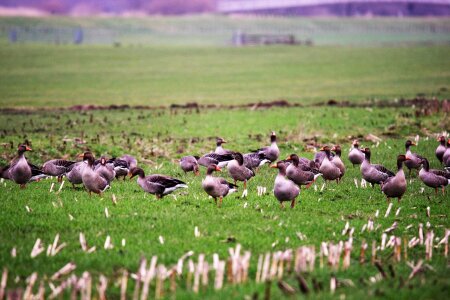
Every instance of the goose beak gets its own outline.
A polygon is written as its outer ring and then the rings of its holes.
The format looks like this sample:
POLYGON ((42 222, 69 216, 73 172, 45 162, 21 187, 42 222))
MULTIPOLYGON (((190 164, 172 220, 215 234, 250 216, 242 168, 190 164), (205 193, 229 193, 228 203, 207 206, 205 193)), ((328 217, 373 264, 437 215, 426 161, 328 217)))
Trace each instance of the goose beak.
POLYGON ((128 172, 127 176, 131 179, 133 176, 134 175, 130 172, 128 172))
POLYGON ((201 175, 200 174, 199 170, 195 171, 194 170, 194 175, 197 176, 201 175))
POLYGON ((412 146, 416 146, 416 143, 412 142, 411 144, 412 146))
POLYGON ((226 140, 222 140, 222 143, 227 143, 227 141, 226 140))
POLYGON ((410 159, 407 155, 405 158, 406 162, 407 160, 411 160, 411 157, 410 159))
POLYGON ((336 151, 336 147, 333 146, 331 149, 331 151, 336 151))
POLYGON ((84 154, 82 153, 78 155, 77 154, 77 158, 83 158, 84 156, 84 154))
POLYGON ((26 151, 32 151, 32 149, 28 146, 26 146, 26 151))
POLYGON ((277 168, 277 164, 273 164, 269 167, 272 168, 277 168))
POLYGON ((325 147, 322 147, 318 150, 320 151, 324 151, 325 149, 325 147))
POLYGON ((215 170, 218 171, 222 172, 221 171, 223 170, 219 167, 217 165, 215 170))
POLYGON ((286 157, 286 160, 292 160, 291 155, 290 155, 286 157))

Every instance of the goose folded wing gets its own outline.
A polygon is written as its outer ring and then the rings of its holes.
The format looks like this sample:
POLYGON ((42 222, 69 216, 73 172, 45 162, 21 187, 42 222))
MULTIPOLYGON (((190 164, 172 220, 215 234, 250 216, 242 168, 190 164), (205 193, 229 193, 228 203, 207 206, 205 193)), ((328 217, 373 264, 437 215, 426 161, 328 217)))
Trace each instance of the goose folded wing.
POLYGON ((31 170, 32 174, 32 176, 42 175, 43 173, 42 168, 29 162, 28 163, 28 164, 31 170))
POLYGON ((436 175, 447 178, 448 179, 450 179, 450 172, 448 172, 441 170, 431 169, 430 172, 436 175))
POLYGON ((389 170, 385 167, 381 165, 373 165, 374 168, 379 171, 386 174, 390 177, 396 175, 391 171, 389 170))
POLYGON ((146 180, 149 181, 151 183, 160 185, 167 188, 174 187, 177 185, 181 184, 185 184, 186 183, 182 181, 168 176, 160 175, 152 175, 146 180))

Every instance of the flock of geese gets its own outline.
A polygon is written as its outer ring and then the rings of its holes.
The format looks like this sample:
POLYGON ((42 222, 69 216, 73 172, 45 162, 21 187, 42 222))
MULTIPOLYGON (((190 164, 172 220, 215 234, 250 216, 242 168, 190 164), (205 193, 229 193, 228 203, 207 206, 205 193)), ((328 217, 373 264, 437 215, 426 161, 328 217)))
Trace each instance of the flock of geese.
MULTIPOLYGON (((215 151, 201 156, 185 156, 178 161, 184 173, 191 172, 199 176, 199 166, 207 167, 206 176, 201 183, 204 191, 215 200, 216 205, 221 206, 223 198, 238 190, 237 181, 244 183, 243 197, 247 196, 247 181, 256 175, 257 169, 268 163, 274 163, 270 166, 279 170, 275 179, 273 191, 283 209, 285 201, 290 201, 293 209, 302 185, 307 188, 320 177, 327 181, 340 182, 346 171, 345 165, 341 157, 341 148, 338 144, 332 147, 324 146, 317 152, 312 160, 292 154, 283 160, 278 160, 280 153, 275 132, 270 135, 270 145, 244 154, 223 148, 224 139, 217 138, 215 151), (221 171, 225 166, 234 182, 229 182, 225 178, 213 176, 214 172, 221 171)), ((168 176, 159 174, 145 175, 144 170, 137 166, 137 160, 129 155, 108 159, 102 157, 96 160, 90 151, 78 155, 83 160, 78 162, 59 159, 55 159, 45 162, 41 168, 28 162, 24 154, 33 149, 23 144, 18 147, 18 154, 9 165, 0 168, 0 178, 12 180, 24 189, 27 183, 51 176, 57 177, 60 183, 64 175, 73 186, 82 184, 89 193, 101 194, 109 187, 114 179, 137 176, 137 183, 144 191, 155 195, 158 199, 178 189, 188 187, 184 181, 168 176)), ((398 198, 399 202, 406 191, 407 182, 402 166, 407 166, 410 176, 413 169, 420 170, 418 174, 420 179, 425 185, 435 189, 436 194, 440 188, 445 195, 445 188, 450 182, 450 140, 441 135, 435 154, 444 169, 439 170, 430 168, 428 159, 410 150, 416 144, 408 139, 405 144, 405 154, 397 155, 397 169, 395 173, 381 165, 371 163, 371 152, 369 148, 360 149, 358 141, 353 141, 348 157, 353 166, 360 165, 361 177, 373 186, 377 184, 381 186, 381 190, 386 196, 388 201, 392 198, 398 198)))

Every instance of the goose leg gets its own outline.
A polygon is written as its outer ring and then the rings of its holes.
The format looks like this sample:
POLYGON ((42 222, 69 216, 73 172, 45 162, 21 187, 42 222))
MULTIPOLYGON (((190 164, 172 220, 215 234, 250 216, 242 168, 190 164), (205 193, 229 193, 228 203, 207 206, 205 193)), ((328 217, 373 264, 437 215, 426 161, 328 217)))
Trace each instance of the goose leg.
POLYGON ((281 209, 285 209, 284 203, 281 201, 280 202, 280 207, 281 209))
POLYGON ((445 195, 445 188, 446 187, 442 186, 442 194, 445 195))
POLYGON ((398 203, 400 203, 402 197, 398 197, 398 203))
POLYGON ((247 184, 246 186, 247 181, 245 179, 244 182, 244 190, 242 194, 242 197, 246 197, 248 193, 247 188, 247 184))
POLYGON ((217 198, 215 196, 214 199, 216 205, 217 207, 217 198))
POLYGON ((222 206, 222 202, 223 198, 224 197, 220 196, 219 201, 219 207, 221 207, 222 206))
POLYGON ((291 201, 291 205, 290 206, 292 210, 295 206, 295 203, 296 199, 295 198, 291 201))
POLYGON ((438 188, 435 188, 435 195, 439 194, 438 193, 438 188))
POLYGON ((20 188, 23 189, 27 188, 26 187, 26 184, 20 184, 20 188))

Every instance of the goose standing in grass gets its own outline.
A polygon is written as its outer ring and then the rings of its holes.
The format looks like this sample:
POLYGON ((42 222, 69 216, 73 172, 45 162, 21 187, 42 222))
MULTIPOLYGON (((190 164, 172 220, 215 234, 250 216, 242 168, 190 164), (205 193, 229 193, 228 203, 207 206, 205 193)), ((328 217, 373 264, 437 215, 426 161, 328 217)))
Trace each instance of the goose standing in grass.
POLYGON ((193 172, 197 177, 199 174, 199 168, 198 161, 196 161, 200 158, 197 156, 184 156, 186 157, 182 157, 180 161, 180 166, 182 170, 183 170, 185 174, 188 172, 193 172))
POLYGON ((438 140, 437 140, 439 143, 438 147, 436 149, 435 154, 437 158, 442 165, 443 161, 443 157, 445 152, 446 152, 447 148, 445 136, 440 136, 438 140))
POLYGON ((223 155, 215 153, 209 153, 204 155, 198 159, 198 164, 207 168, 211 165, 216 165, 220 167, 226 167, 228 163, 234 159, 232 155, 233 154, 227 154, 223 155))
POLYGON ((325 181, 330 180, 334 180, 338 183, 343 174, 338 166, 332 162, 331 150, 329 146, 325 146, 320 149, 325 153, 325 156, 320 166, 319 171, 322 175, 325 181))
POLYGON ((62 177, 69 171, 71 167, 76 162, 62 159, 53 159, 48 161, 43 164, 42 169, 43 173, 49 176, 56 176, 58 180, 58 182, 62 182, 62 177))
POLYGON ((276 139, 277 140, 276 134, 273 130, 270 137, 271 145, 266 147, 264 147, 253 151, 251 151, 259 154, 263 154, 266 159, 267 159, 271 162, 273 162, 277 160, 280 154, 279 148, 278 148, 276 139))
POLYGON ((118 179, 122 176, 124 181, 125 180, 131 168, 130 166, 132 166, 136 167, 136 164, 135 159, 130 161, 130 164, 127 160, 120 158, 110 158, 106 163, 106 165, 111 166, 115 173, 115 178, 118 179))
POLYGON ((27 151, 32 151, 32 149, 26 145, 22 144, 23 145, 19 145, 17 153, 19 155, 11 161, 9 167, 6 172, 8 172, 6 176, 12 180, 16 183, 19 184, 21 189, 25 188, 27 182, 31 179, 32 175, 32 171, 30 167, 24 154, 27 151))
POLYGON ((281 161, 280 161, 270 167, 278 169, 278 173, 275 179, 274 186, 274 194, 280 204, 281 208, 285 209, 284 208, 284 201, 291 201, 291 208, 295 208, 295 201, 300 192, 300 188, 292 181, 286 177, 286 164, 281 161))
POLYGON ((335 156, 333 157, 332 158, 331 162, 338 167, 341 173, 339 180, 340 181, 344 175, 346 170, 345 166, 341 158, 341 147, 338 145, 336 145, 330 150, 335 152, 335 156))
POLYGON ((251 152, 253 153, 248 153, 243 155, 244 163, 245 166, 250 169, 255 170, 260 167, 267 163, 270 163, 270 159, 269 161, 265 156, 264 153, 259 153, 251 152))
POLYGON ((138 167, 136 167, 131 169, 129 173, 130 179, 138 175, 137 183, 144 191, 155 195, 157 199, 159 199, 173 192, 178 189, 183 188, 189 188, 183 181, 169 176, 158 174, 154 174, 147 176, 145 176, 144 170, 138 167))
POLYGON ((220 167, 214 164, 208 166, 208 167, 205 179, 202 182, 202 186, 205 192, 212 197, 213 197, 215 202, 218 207, 221 207, 223 198, 232 193, 237 191, 238 186, 234 184, 229 182, 223 178, 219 177, 215 177, 212 175, 214 171, 221 171, 220 167), (217 198, 219 198, 219 203, 217 203, 217 198))
POLYGON ((374 184, 380 184, 386 181, 390 177, 396 176, 394 173, 383 166, 378 164, 371 164, 370 162, 371 156, 371 152, 369 148, 366 148, 362 150, 365 155, 365 158, 360 168, 363 179, 368 182, 374 187, 374 184))
POLYGON ((419 172, 419 177, 425 185, 435 189, 435 193, 438 194, 438 188, 441 188, 444 196, 445 192, 445 188, 450 182, 450 172, 446 172, 441 170, 430 169, 428 160, 426 158, 422 158, 422 164, 423 166, 419 172))
MULTIPOLYGON (((323 146, 320 150, 316 152, 313 159, 316 165, 320 168, 320 165, 321 167, 323 161, 327 156, 326 152, 325 151, 323 146)), ((330 152, 329 156, 330 154, 329 160, 331 160, 334 155, 334 154, 330 152)))
POLYGON ((297 154, 292 154, 286 159, 292 161, 292 164, 289 164, 286 169, 286 174, 287 178, 291 180, 301 188, 301 185, 305 185, 307 188, 313 183, 314 183, 317 178, 322 175, 319 170, 315 168, 315 163, 311 160, 309 166, 305 164, 300 164, 300 159, 297 154))
POLYGON ((113 181, 116 175, 116 173, 114 169, 114 165, 112 164, 108 164, 105 157, 101 157, 100 162, 100 163, 95 166, 94 170, 108 181, 108 185, 111 181, 113 181))
POLYGON ((406 190, 407 184, 404 171, 403 170, 403 163, 410 159, 403 155, 398 155, 397 160, 397 170, 396 176, 388 177, 386 181, 382 182, 381 186, 382 192, 386 195, 388 203, 390 200, 390 198, 398 198, 399 203, 406 190))
POLYGON ((236 181, 243 181, 244 183, 244 190, 242 196, 242 197, 246 197, 248 193, 247 188, 247 181, 251 178, 255 176, 255 174, 253 170, 248 168, 244 164, 244 158, 242 154, 238 152, 234 153, 233 154, 234 160, 230 162, 227 166, 228 172, 230 176, 234 179, 234 184, 236 184, 236 181))
MULTIPOLYGON (((35 165, 29 162, 27 162, 31 170, 32 175, 28 182, 32 182, 39 181, 42 179, 49 177, 43 173, 41 167, 35 165)), ((11 180, 9 173, 9 171, 10 165, 7 165, 0 168, 0 178, 11 180)))
POLYGON ((410 147, 412 146, 416 146, 416 144, 410 140, 405 141, 406 157, 410 158, 408 159, 410 160, 405 161, 405 165, 409 170, 409 177, 411 174, 412 169, 416 169, 418 170, 420 168, 423 157, 415 153, 411 152, 410 147))
POLYGON ((91 152, 90 155, 84 155, 85 161, 84 163, 87 163, 87 166, 83 167, 82 172, 82 182, 86 189, 89 193, 90 196, 92 192, 101 195, 106 189, 110 187, 108 181, 102 176, 98 173, 94 171, 94 158, 91 152))
POLYGON ((88 151, 77 156, 83 160, 70 166, 68 171, 65 175, 68 181, 72 184, 73 188, 75 188, 75 185, 83 183, 82 178, 83 168, 87 167, 87 163, 88 157, 93 156, 91 152, 88 151))
POLYGON ((358 140, 354 140, 352 144, 352 148, 349 153, 348 158, 353 165, 353 167, 356 165, 361 165, 364 160, 365 156, 363 152, 359 148, 359 144, 358 140))
POLYGON ((130 155, 126 154, 119 157, 119 160, 125 161, 127 163, 128 169, 131 169, 137 167, 137 162, 136 158, 130 155))
POLYGON ((232 154, 232 151, 224 149, 222 145, 223 144, 228 142, 223 139, 223 138, 218 137, 216 140, 216 148, 214 152, 214 153, 222 155, 231 154, 232 154))
POLYGON ((445 146, 447 146, 446 150, 443 155, 443 163, 445 167, 450 167, 450 139, 447 140, 447 145, 445 146))

